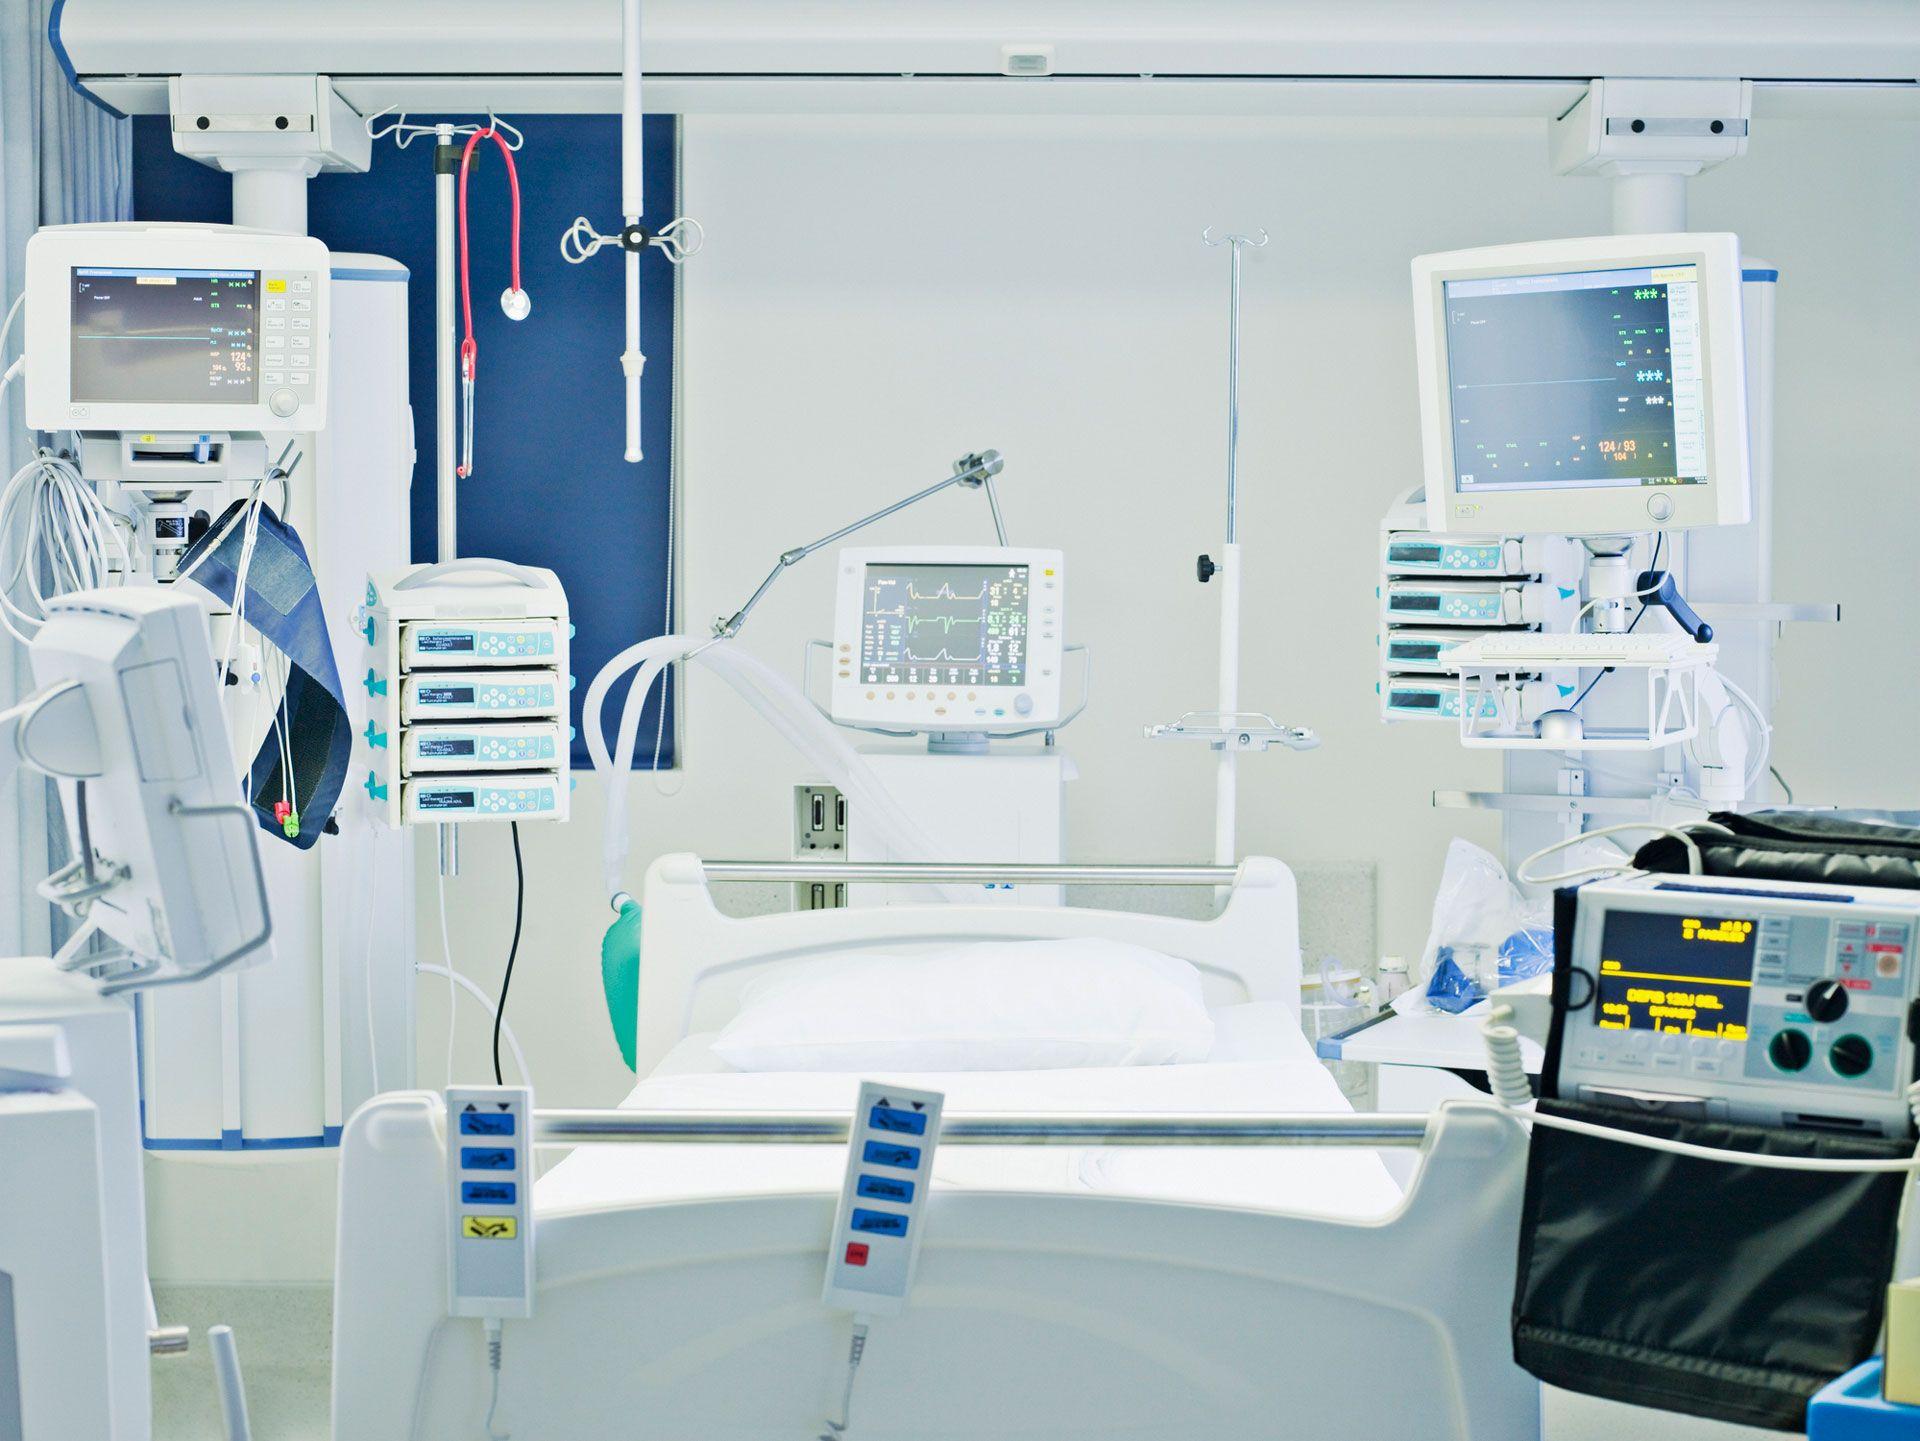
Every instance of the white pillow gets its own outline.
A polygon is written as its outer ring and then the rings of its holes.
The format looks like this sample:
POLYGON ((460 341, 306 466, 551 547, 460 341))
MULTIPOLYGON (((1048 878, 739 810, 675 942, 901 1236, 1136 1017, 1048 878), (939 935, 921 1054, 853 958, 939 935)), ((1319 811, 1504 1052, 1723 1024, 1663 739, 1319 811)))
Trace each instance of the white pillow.
POLYGON ((717 1056, 742 1071, 893 1071, 949 1072, 1158 1065, 1204 1061, 1212 1048, 1215 1026, 1204 1004, 1199 974, 1189 962, 1120 941, 1076 939, 978 943, 909 955, 855 954, 786 967, 748 984, 739 1011, 712 1046, 717 1056))

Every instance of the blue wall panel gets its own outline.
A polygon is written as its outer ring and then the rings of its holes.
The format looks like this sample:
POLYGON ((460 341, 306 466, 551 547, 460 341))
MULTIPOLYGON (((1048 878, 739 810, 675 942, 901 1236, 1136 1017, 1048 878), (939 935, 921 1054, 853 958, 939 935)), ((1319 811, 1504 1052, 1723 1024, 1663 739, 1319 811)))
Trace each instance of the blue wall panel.
MULTIPOLYGON (((502 314, 498 297, 509 281, 509 194, 497 147, 482 140, 469 185, 475 334, 479 349, 474 474, 460 488, 459 551, 552 568, 568 591, 576 624, 574 721, 591 676, 620 648, 663 630, 673 310, 670 266, 655 252, 643 256, 644 464, 623 461, 623 263, 608 250, 577 266, 561 261, 557 239, 583 212, 603 233, 618 226, 619 136, 616 116, 516 118, 527 139, 516 158, 522 187, 522 272, 533 313, 517 325, 502 314)), ((410 268, 411 399, 418 456, 411 493, 414 558, 433 560, 435 528, 433 144, 422 139, 400 152, 388 141, 375 143, 372 169, 364 176, 324 175, 310 182, 310 229, 332 249, 387 255, 410 268)), ((134 207, 139 219, 227 222, 231 217, 229 177, 174 154, 163 116, 135 120, 134 207)), ((655 226, 674 215, 673 117, 646 120, 646 213, 655 226)), ((648 705, 637 765, 650 764, 658 693, 648 705)), ((609 739, 623 690, 609 697, 609 739)), ((585 745, 576 741, 575 762, 585 764, 585 745)))

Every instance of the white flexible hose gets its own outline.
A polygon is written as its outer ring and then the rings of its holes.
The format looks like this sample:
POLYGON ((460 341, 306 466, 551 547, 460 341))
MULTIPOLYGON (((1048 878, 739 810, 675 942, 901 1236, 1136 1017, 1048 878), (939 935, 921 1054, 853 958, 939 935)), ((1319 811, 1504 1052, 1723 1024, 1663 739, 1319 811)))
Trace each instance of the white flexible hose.
POLYGON ((783 675, 730 642, 711 643, 705 638, 677 634, 641 641, 617 654, 596 674, 583 700, 582 727, 594 767, 606 789, 607 807, 603 840, 603 875, 609 896, 623 892, 622 873, 630 845, 627 811, 628 784, 646 695, 667 664, 687 659, 703 664, 727 681, 810 765, 844 793, 880 842, 899 858, 938 859, 932 843, 839 730, 783 675), (630 671, 636 672, 624 702, 614 750, 607 746, 604 722, 605 699, 613 683, 630 671))

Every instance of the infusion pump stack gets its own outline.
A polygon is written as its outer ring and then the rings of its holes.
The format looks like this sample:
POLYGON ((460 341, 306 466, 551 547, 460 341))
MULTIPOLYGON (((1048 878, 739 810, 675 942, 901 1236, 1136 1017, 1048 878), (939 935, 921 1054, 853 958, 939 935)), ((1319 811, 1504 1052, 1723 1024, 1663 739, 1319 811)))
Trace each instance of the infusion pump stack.
MULTIPOLYGON (((234 657, 223 699, 236 763, 243 769, 267 739, 280 708, 276 656, 250 624, 230 638, 230 608, 194 581, 177 578, 183 555, 234 503, 257 498, 301 538, 332 654, 353 655, 349 619, 368 573, 395 570, 410 561, 408 490, 414 455, 407 397, 407 269, 383 257, 334 253, 313 237, 230 226, 136 223, 47 227, 31 237, 25 250, 25 421, 71 462, 117 520, 135 575, 197 598, 209 613, 214 653, 234 657)), ((405 1085, 411 1023, 411 850, 377 830, 361 795, 349 787, 325 834, 304 850, 269 839, 263 847, 280 963, 238 977, 227 986, 157 992, 141 1007, 145 1138, 156 1151, 279 1149, 331 1145, 352 1109, 374 1089, 369 1016, 380 1029, 380 1076, 405 1085), (381 967, 368 963, 368 935, 387 937, 381 967)), ((355 731, 365 724, 366 693, 348 684, 342 698, 355 731)))
MULTIPOLYGON (((1058 864, 1064 859, 1064 789, 1076 772, 1053 735, 1085 706, 1084 694, 1071 707, 1064 679, 1066 620, 1067 567, 1060 550, 1019 547, 943 545, 850 548, 838 552, 829 713, 834 722, 881 738, 860 746, 863 757, 920 826, 942 860, 1058 864)), ((800 786, 794 813, 795 857, 810 861, 900 860, 848 813, 842 797, 819 786, 800 786)), ((908 900, 901 887, 836 883, 830 878, 800 883, 795 902, 805 908, 908 900)), ((1028 904, 1059 904, 1059 887, 996 884, 989 899, 1028 904)))
POLYGON ((1380 534, 1380 707, 1387 722, 1440 718, 1458 727, 1463 745, 1503 750, 1503 791, 1490 795, 1436 792, 1436 803, 1483 805, 1503 812, 1508 863, 1561 836, 1577 798, 1596 797, 1592 814, 1620 820, 1658 817, 1669 804, 1730 810, 1764 785, 1775 621, 1785 615, 1771 604, 1772 340, 1776 271, 1745 259, 1736 235, 1677 233, 1545 241, 1421 256, 1412 265, 1425 477, 1387 513, 1380 534))

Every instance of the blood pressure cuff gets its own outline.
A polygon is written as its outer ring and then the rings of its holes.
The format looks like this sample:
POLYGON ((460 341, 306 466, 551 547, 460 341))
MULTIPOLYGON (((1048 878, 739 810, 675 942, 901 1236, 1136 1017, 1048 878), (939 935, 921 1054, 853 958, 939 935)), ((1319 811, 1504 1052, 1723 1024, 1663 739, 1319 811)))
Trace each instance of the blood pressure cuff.
MULTIPOLYGON (((1905 1174, 1795 1172, 1686 1157, 1536 1125, 1531 1139, 1513 1311, 1514 1354, 1518 1365, 1556 1387, 1627 1403, 1786 1431, 1804 1430, 1806 1402, 1818 1389, 1874 1352, 1892 1267, 1905 1174)), ((1912 1143, 1640 1114, 1571 1100, 1542 1100, 1540 1112, 1715 1148, 1772 1155, 1858 1159, 1905 1158, 1912 1143)))
MULTIPOLYGON (((1704 874, 1759 880, 1803 881, 1836 885, 1920 889, 1920 830, 1910 815, 1769 810, 1750 813, 1718 813, 1710 817, 1723 831, 1696 829, 1688 832, 1700 849, 1704 874)), ((1684 874, 1690 869, 1687 849, 1673 836, 1662 836, 1642 847, 1633 860, 1641 870, 1684 874)))
MULTIPOLYGON (((246 568, 244 620, 290 660, 284 705, 292 763, 292 785, 283 787, 281 745, 271 729, 249 769, 248 796, 262 827, 300 849, 312 848, 335 812, 351 760, 352 730, 311 564, 296 531, 261 504, 253 551, 246 568), (288 794, 298 818, 298 833, 289 836, 272 807, 288 794)), ((231 608, 247 526, 239 517, 249 503, 243 499, 232 504, 181 559, 180 569, 231 608)))

